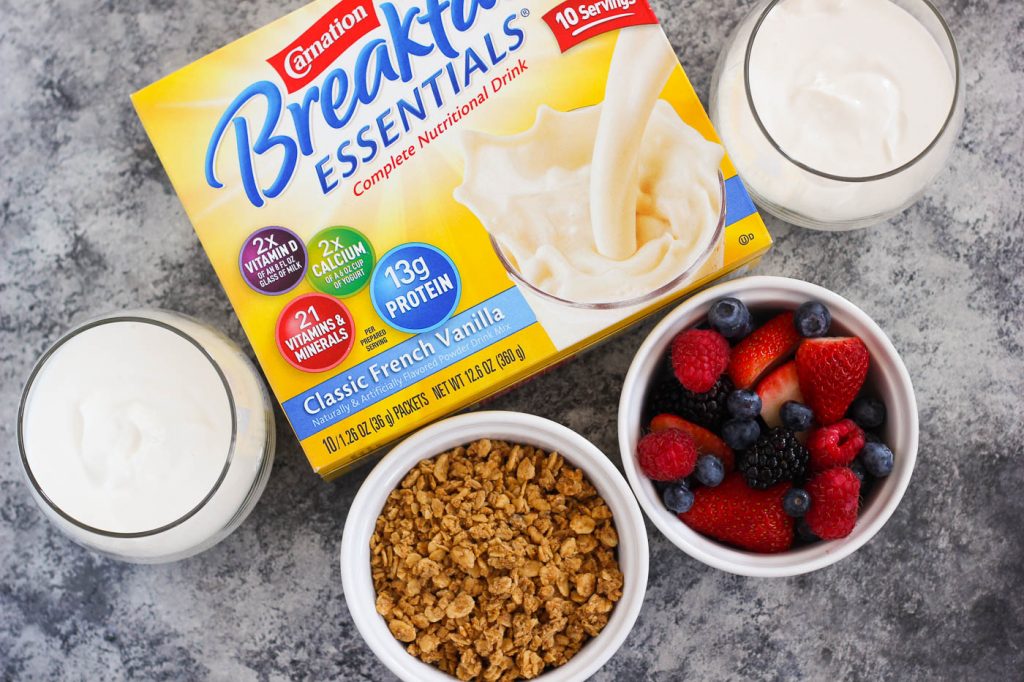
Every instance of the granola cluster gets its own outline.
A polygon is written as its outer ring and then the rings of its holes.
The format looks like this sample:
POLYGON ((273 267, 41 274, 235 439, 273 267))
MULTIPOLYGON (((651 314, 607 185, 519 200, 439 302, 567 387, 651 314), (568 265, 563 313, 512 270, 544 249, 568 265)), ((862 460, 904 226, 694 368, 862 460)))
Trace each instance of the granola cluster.
POLYGON ((535 678, 547 668, 566 664, 587 641, 602 630, 622 593, 623 579, 616 556, 618 538, 610 509, 582 473, 558 455, 529 446, 483 439, 419 463, 391 493, 378 520, 370 543, 372 576, 377 595, 376 608, 397 640, 406 643, 409 653, 463 680, 506 681, 535 678))

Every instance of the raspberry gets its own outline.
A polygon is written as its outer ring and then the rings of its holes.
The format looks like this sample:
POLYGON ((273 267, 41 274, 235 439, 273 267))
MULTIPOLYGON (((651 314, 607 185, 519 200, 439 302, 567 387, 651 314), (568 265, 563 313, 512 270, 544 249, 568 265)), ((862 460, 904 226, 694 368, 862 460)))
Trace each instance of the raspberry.
POLYGON ((637 446, 638 463, 642 472, 649 478, 656 481, 673 481, 681 479, 693 472, 697 458, 697 448, 692 438, 682 430, 672 428, 648 434, 642 437, 637 446))
POLYGON ((778 427, 763 434, 752 447, 741 452, 738 457, 738 468, 743 474, 747 484, 756 489, 768 488, 782 481, 801 479, 805 473, 808 460, 808 452, 793 432, 782 427, 778 427))
POLYGON ((810 433, 806 445, 810 455, 810 468, 814 471, 820 471, 836 466, 844 466, 850 464, 864 446, 865 442, 864 432, 851 419, 845 419, 830 426, 818 428, 810 433))
POLYGON ((712 330, 691 329, 679 334, 673 339, 671 347, 671 361, 675 375, 685 389, 698 393, 703 393, 712 389, 729 364, 730 346, 723 336, 712 330))
POLYGON ((850 534, 856 524, 860 491, 860 479, 847 467, 834 467, 814 475, 804 487, 811 497, 811 505, 804 518, 812 531, 819 537, 826 540, 843 538, 850 534))

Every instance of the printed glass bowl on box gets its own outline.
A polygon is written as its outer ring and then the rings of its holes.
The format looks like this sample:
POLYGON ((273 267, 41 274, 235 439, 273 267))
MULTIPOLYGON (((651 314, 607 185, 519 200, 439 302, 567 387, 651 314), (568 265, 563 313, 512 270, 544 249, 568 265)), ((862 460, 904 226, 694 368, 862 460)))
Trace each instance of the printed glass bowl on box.
MULTIPOLYGON (((918 447, 918 417, 913 387, 902 361, 883 331, 861 309, 827 289, 797 280, 775 277, 746 277, 714 286, 677 307, 653 330, 638 351, 625 380, 620 402, 618 431, 624 469, 642 507, 662 533, 687 554, 707 564, 737 574, 767 577, 793 575, 816 570, 847 556, 868 541, 891 516, 908 486, 918 447), (819 301, 831 312, 831 327, 826 337, 796 340, 776 358, 773 366, 753 370, 747 375, 743 363, 734 366, 734 358, 757 356, 756 343, 745 346, 755 353, 737 353, 745 342, 733 343, 724 376, 755 388, 761 403, 750 408, 762 415, 755 449, 741 432, 727 433, 722 423, 751 406, 725 397, 732 389, 728 384, 720 400, 699 402, 712 418, 693 411, 689 401, 681 408, 692 420, 719 419, 708 430, 733 444, 736 470, 702 499, 753 500, 742 512, 762 504, 769 531, 757 539, 764 554, 715 540, 691 528, 683 519, 705 529, 708 505, 700 506, 700 519, 668 510, 666 502, 683 511, 691 502, 679 496, 664 499, 658 485, 641 470, 658 474, 637 447, 646 434, 666 426, 652 423, 646 402, 663 374, 675 337, 706 323, 712 304, 729 297, 742 301, 757 321, 756 330, 744 339, 765 339, 777 326, 781 337, 795 324, 789 314, 807 301, 819 301), (826 460, 833 450, 810 444, 816 433, 826 433, 817 423, 809 428, 800 410, 777 411, 790 399, 815 406, 815 412, 836 412, 831 393, 820 401, 808 391, 821 385, 813 370, 816 352, 844 351, 853 341, 833 341, 833 337, 861 339, 855 347, 870 360, 860 394, 878 399, 888 410, 882 427, 869 429, 896 454, 889 475, 868 479, 852 531, 840 539, 802 543, 796 531, 809 517, 793 520, 806 501, 781 498, 786 488, 804 486, 817 501, 818 490, 813 488, 818 469, 828 471, 854 486, 856 461, 836 466, 826 460), (756 466, 765 460, 750 457, 756 451, 769 457, 794 455, 801 470, 791 485, 786 462, 772 462, 767 469, 756 466), (764 422, 784 420, 794 428, 770 432, 777 437, 770 439, 764 422), (787 526, 792 534, 785 543, 770 541, 780 533, 778 526, 787 526), (786 381, 786 370, 799 371, 804 381, 786 381), (807 397, 799 395, 799 386, 804 386, 807 397), (798 394, 787 398, 787 389, 798 394)), ((695 434, 693 448, 701 454, 720 446, 695 434)), ((828 414, 824 424, 844 423, 845 415, 828 414)), ((700 483, 690 479, 689 487, 701 501, 700 483)), ((859 462, 865 458, 864 446, 853 442, 859 462)), ((674 461, 669 459, 664 477, 671 478, 674 461)), ((689 451, 677 445, 676 453, 686 456, 689 451)), ((868 422, 871 415, 858 414, 858 418, 868 422)), ((689 476, 714 475, 706 470, 689 476)), ((838 441, 847 444, 846 431, 838 441)), ((675 437, 685 446, 688 438, 675 437)))
MULTIPOLYGON (((546 669, 537 679, 546 682, 565 682, 589 678, 612 656, 628 635, 640 610, 646 588, 648 565, 648 548, 642 515, 627 484, 605 455, 585 439, 565 427, 540 417, 513 412, 477 412, 446 419, 417 432, 390 452, 366 478, 350 509, 342 540, 340 558, 344 595, 356 626, 372 650, 393 673, 407 682, 442 682, 455 678, 409 653, 407 647, 421 643, 414 632, 402 632, 409 627, 387 622, 378 612, 377 593, 371 569, 371 542, 378 525, 378 518, 395 489, 418 463, 482 439, 535 446, 547 453, 558 452, 568 465, 579 468, 611 511, 618 537, 617 558, 623 581, 621 597, 609 613, 607 624, 564 664, 546 669), (409 638, 409 645, 396 637, 409 638)), ((471 609, 464 617, 461 610, 449 616, 472 618, 482 615, 471 609)), ((446 610, 460 608, 457 597, 446 610)), ((422 591, 432 584, 428 581, 418 586, 422 591)), ((421 622, 425 631, 430 626, 421 622)))
POLYGON ((763 0, 748 14, 722 50, 713 78, 709 113, 738 172, 757 204, 780 218, 805 227, 827 230, 854 229, 880 223, 913 203, 945 165, 963 122, 964 92, 959 54, 953 37, 938 10, 927 0, 815 0, 763 0))
POLYGON ((718 253, 718 257, 713 264, 716 269, 721 267, 723 244, 722 238, 725 226, 727 204, 724 178, 719 170, 718 176, 719 198, 719 209, 714 228, 704 240, 704 246, 682 270, 672 276, 669 280, 650 291, 618 300, 575 301, 557 296, 537 286, 523 275, 512 252, 507 252, 501 241, 491 234, 490 241, 496 255, 513 281, 543 300, 570 307, 593 310, 611 310, 637 306, 661 297, 693 280, 718 253))

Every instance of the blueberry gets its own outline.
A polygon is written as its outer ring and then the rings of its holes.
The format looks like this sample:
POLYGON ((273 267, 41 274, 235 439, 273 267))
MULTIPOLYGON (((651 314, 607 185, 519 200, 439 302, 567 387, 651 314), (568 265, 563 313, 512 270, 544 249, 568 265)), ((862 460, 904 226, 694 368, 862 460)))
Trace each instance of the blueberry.
POLYGON ((886 408, 884 402, 872 397, 859 397, 853 401, 848 411, 848 416, 855 422, 864 429, 873 429, 879 427, 885 422, 886 416, 886 408))
POLYGON ((807 523, 805 519, 800 519, 796 525, 796 536, 802 543, 807 544, 817 542, 820 538, 812 531, 807 523))
POLYGON ((798 333, 805 338, 812 338, 824 336, 828 332, 831 322, 831 315, 826 306, 816 301, 809 301, 798 307, 795 313, 794 322, 798 333))
POLYGON ((850 465, 850 469, 859 480, 863 485, 867 477, 867 472, 862 462, 857 458, 850 465))
POLYGON ((712 328, 728 339, 736 339, 741 337, 750 323, 750 313, 746 306, 736 298, 724 298, 715 302, 708 311, 708 321, 712 328))
POLYGON ((723 462, 717 457, 713 455, 703 455, 698 458, 696 465, 695 474, 696 479, 702 484, 709 487, 714 487, 720 484, 724 478, 725 472, 723 462))
POLYGON ((813 422, 814 415, 812 410, 804 404, 794 401, 786 401, 780 409, 780 419, 785 427, 794 431, 804 431, 809 430, 813 422))
POLYGON ((679 514, 689 511, 693 504, 694 500, 694 495, 690 489, 683 483, 676 483, 670 485, 665 488, 662 494, 662 499, 665 506, 669 511, 679 514))
POLYGON ((722 428, 722 438, 730 448, 737 449, 746 449, 755 444, 760 436, 760 428, 757 421, 750 419, 738 419, 734 418, 725 422, 722 428))
POLYGON ((889 475, 893 469, 894 459, 894 455, 890 448, 882 443, 870 442, 865 444, 859 455, 860 459, 868 473, 875 477, 881 478, 889 475))
POLYGON ((782 503, 784 511, 791 517, 802 517, 809 509, 811 502, 810 495, 804 490, 800 488, 792 488, 785 493, 782 503))
POLYGON ((756 419, 760 414, 762 406, 762 402, 760 397, 755 391, 740 389, 734 391, 728 395, 726 403, 727 408, 733 417, 741 419, 756 419))

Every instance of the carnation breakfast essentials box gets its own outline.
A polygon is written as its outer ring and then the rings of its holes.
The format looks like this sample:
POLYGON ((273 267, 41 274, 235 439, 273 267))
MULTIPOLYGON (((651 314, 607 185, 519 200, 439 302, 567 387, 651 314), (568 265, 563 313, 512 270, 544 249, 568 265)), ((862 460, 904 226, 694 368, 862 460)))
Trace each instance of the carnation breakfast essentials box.
POLYGON ((314 469, 326 478, 336 475, 370 452, 430 421, 480 400, 616 332, 682 294, 758 257, 772 242, 646 0, 394 0, 322 0, 311 4, 199 60, 133 95, 133 103, 241 321, 261 365, 314 469))

